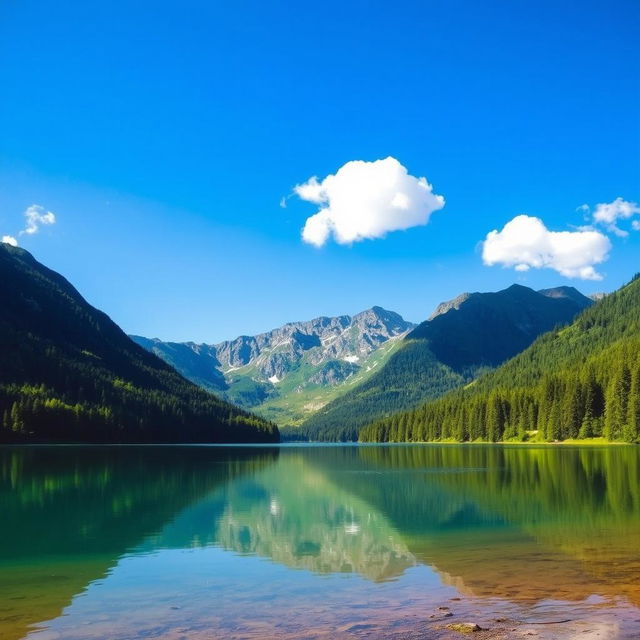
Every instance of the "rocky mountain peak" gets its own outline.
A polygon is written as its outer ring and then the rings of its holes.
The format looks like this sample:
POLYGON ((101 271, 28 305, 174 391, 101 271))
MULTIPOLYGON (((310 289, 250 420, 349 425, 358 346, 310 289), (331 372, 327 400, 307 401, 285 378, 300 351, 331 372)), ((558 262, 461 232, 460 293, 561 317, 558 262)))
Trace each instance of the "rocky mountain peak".
POLYGON ((288 323, 276 329, 251 337, 244 336, 214 345, 222 368, 227 371, 253 364, 265 378, 282 378, 305 357, 314 366, 330 360, 342 360, 353 363, 366 356, 385 341, 404 333, 414 326, 397 314, 377 306, 352 316, 345 315, 334 317, 322 316, 309 321, 288 323))
POLYGON ((474 294, 465 292, 450 300, 439 303, 433 313, 429 316, 428 320, 432 320, 436 317, 444 314, 453 309, 457 310, 467 300, 474 294))
POLYGON ((574 287, 570 286, 561 286, 553 288, 539 290, 538 293, 550 298, 559 299, 565 299, 573 301, 583 308, 585 308, 591 304, 592 300, 591 298, 584 295, 574 287))
POLYGON ((211 388, 224 389, 243 377, 268 387, 282 383, 287 376, 304 365, 308 372, 300 384, 325 385, 334 386, 357 372, 365 359, 387 341, 401 337, 415 326, 406 321, 398 314, 377 306, 352 316, 346 315, 332 317, 321 316, 308 321, 291 322, 270 331, 252 336, 242 336, 213 345, 186 343, 164 343, 135 336, 138 343, 169 361, 185 375, 211 388))

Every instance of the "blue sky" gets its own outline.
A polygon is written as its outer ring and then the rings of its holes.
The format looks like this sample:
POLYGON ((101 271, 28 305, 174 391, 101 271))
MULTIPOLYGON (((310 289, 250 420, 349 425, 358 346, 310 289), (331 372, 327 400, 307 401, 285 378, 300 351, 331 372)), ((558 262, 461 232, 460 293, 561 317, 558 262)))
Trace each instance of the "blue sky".
POLYGON ((640 200, 640 58, 637 53, 640 4, 634 1, 528 2, 212 2, 23 0, 0 3, 0 235, 9 234, 47 265, 63 273, 95 305, 106 311, 128 332, 167 339, 213 341, 266 330, 291 320, 355 312, 378 303, 416 321, 426 318, 437 303, 466 290, 496 290, 517 281, 536 288, 571 283, 586 292, 614 289, 640 269, 640 231, 632 230, 633 217, 619 223, 629 235, 622 237, 592 219, 595 204, 640 200), (424 177, 447 202, 426 224, 345 245, 331 238, 320 248, 301 241, 305 220, 332 202, 314 203, 291 196, 283 209, 279 201, 315 174, 319 181, 352 160, 371 161, 395 157, 411 176, 424 177), (500 230, 519 213, 539 217, 550 231, 573 231, 586 223, 610 239, 609 258, 596 266, 602 281, 568 278, 553 268, 520 270, 483 264, 483 241, 490 230, 500 230), (55 214, 56 222, 20 236, 26 209, 34 203, 55 214), (586 202, 591 213, 576 209, 586 202))

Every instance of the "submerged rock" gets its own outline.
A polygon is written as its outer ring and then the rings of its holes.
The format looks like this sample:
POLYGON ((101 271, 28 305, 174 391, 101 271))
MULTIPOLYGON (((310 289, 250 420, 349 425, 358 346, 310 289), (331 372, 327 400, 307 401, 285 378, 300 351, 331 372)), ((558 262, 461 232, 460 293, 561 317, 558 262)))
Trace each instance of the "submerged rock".
POLYGON ((451 623, 446 625, 446 628, 455 631, 462 633, 471 633, 481 631, 482 629, 480 626, 474 623, 451 623))

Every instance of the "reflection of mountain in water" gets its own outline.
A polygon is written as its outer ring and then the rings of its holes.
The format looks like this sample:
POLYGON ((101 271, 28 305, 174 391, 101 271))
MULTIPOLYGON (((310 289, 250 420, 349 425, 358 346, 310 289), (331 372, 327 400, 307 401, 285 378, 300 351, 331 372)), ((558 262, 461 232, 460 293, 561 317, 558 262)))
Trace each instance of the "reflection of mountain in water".
POLYGON ((218 542, 225 548, 242 553, 252 553, 267 557, 293 568, 305 569, 320 573, 346 572, 359 574, 374 581, 386 580, 402 574, 405 569, 415 564, 415 559, 398 533, 381 513, 335 484, 322 474, 305 468, 303 457, 283 456, 282 464, 271 470, 267 470, 254 480, 235 483, 227 489, 227 506, 218 527, 218 542), (294 481, 282 482, 283 477, 294 481), (252 482, 258 482, 259 486, 251 486, 252 482))
POLYGON ((0 492, 5 520, 17 526, 0 528, 0 627, 9 640, 23 636, 28 625, 55 615, 92 581, 105 576, 123 554, 213 545, 242 554, 264 556, 288 567, 322 573, 351 572, 377 582, 396 578, 417 562, 435 567, 444 582, 474 596, 497 596, 513 602, 535 602, 548 598, 580 600, 594 593, 610 596, 623 595, 640 604, 640 451, 636 448, 444 446, 302 447, 226 449, 199 447, 58 448, 0 450, 0 492))
POLYGON ((216 543, 237 553, 258 554, 290 567, 320 572, 354 572, 376 581, 394 578, 418 561, 433 566, 447 583, 476 596, 501 596, 514 601, 535 601, 547 598, 582 599, 594 593, 628 596, 633 602, 640 602, 640 545, 639 450, 632 448, 543 448, 457 445, 453 446, 323 447, 283 449, 277 465, 225 485, 205 500, 187 511, 163 532, 164 545, 175 546, 216 543))

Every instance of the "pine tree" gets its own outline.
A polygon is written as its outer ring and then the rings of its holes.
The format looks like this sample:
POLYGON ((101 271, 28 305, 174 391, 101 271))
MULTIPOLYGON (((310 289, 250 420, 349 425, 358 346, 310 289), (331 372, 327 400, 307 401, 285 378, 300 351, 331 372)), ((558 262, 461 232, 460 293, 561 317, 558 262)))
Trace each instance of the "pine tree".
POLYGON ((18 403, 14 402, 12 405, 10 416, 11 428, 14 432, 19 432, 23 431, 24 427, 24 423, 18 403))
POLYGON ((627 418, 623 434, 624 440, 628 442, 636 442, 640 441, 640 366, 634 369, 631 379, 628 397, 627 410, 627 418))

